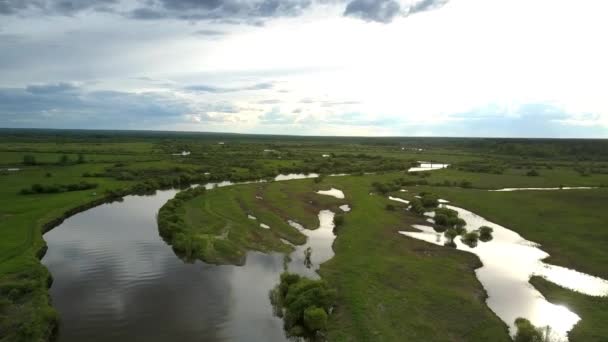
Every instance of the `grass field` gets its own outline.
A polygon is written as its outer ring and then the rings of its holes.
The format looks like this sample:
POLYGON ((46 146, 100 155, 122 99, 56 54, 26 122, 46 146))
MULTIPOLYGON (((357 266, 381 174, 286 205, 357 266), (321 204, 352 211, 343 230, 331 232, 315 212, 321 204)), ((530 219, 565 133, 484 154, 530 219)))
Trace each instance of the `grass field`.
MULTIPOLYGON (((281 172, 353 173, 376 172, 366 176, 326 177, 319 185, 311 180, 253 184, 213 190, 184 207, 182 213, 194 234, 222 235, 226 227, 231 227, 228 238, 238 242, 239 248, 266 251, 289 251, 280 238, 301 244, 302 236, 284 222, 291 217, 309 228, 318 227, 317 213, 320 208, 333 208, 346 202, 354 209, 347 216, 334 245, 335 257, 321 267, 321 276, 339 291, 339 304, 330 322, 329 333, 332 340, 374 341, 381 340, 473 341, 508 340, 505 325, 485 306, 483 290, 472 272, 480 264, 476 257, 410 239, 396 233, 419 219, 402 212, 386 212, 384 197, 369 195, 373 181, 387 182, 399 178, 431 184, 417 188, 430 190, 542 244, 551 255, 550 262, 607 278, 607 217, 603 208, 608 201, 608 190, 498 193, 479 190, 510 187, 602 186, 608 184, 607 159, 599 145, 586 142, 431 139, 304 138, 299 137, 175 134, 124 132, 7 132, 0 139, 0 341, 48 341, 58 317, 52 308, 47 292, 49 275, 39 260, 44 251, 43 232, 78 211, 103 202, 108 191, 120 194, 172 185, 184 185, 197 181, 271 177, 281 172), (34 185, 76 184, 81 182, 97 183, 96 189, 58 193, 20 195, 20 190, 34 185), (430 160, 454 163, 454 168, 419 175, 409 175, 403 172, 416 160, 430 160), (477 161, 506 165, 502 174, 471 172, 461 169, 460 164, 477 161), (314 194, 315 190, 331 186, 344 190, 347 197, 344 201, 314 194), (184 150, 193 151, 187 158, 170 155, 184 150), (471 182, 473 189, 463 189, 456 186, 463 181, 471 182), (36 164, 23 164, 25 155, 34 156, 36 164), (533 167, 540 173, 537 177, 525 176, 533 167), (85 154, 85 163, 76 163, 79 154, 85 154), (59 163, 63 154, 68 156, 69 163, 59 163), (269 232, 260 228, 259 223, 269 224, 269 232), (336 157, 322 158, 324 153, 334 153, 336 157), (257 217, 257 221, 247 219, 248 214, 257 217), (447 182, 451 186, 431 186, 447 182), (20 171, 3 170, 15 167, 20 171)), ((588 298, 536 283, 548 297, 563 300, 583 317, 584 324, 573 331, 573 336, 599 336, 603 301, 596 308, 588 298)))
POLYGON ((405 212, 388 213, 385 208, 388 201, 380 196, 368 195, 372 181, 382 181, 393 174, 374 176, 327 177, 319 185, 312 180, 303 180, 245 185, 211 190, 185 203, 182 213, 191 226, 208 227, 225 227, 226 222, 232 222, 231 231, 238 225, 249 227, 248 234, 261 232, 283 236, 283 229, 293 229, 285 225, 286 219, 294 219, 310 228, 318 226, 317 214, 320 209, 330 208, 337 212, 337 205, 348 203, 353 209, 349 212, 334 244, 335 257, 321 266, 321 274, 338 292, 339 299, 337 309, 330 322, 330 340, 385 341, 419 340, 432 341, 458 340, 477 341, 508 341, 506 327, 485 305, 485 293, 472 271, 480 265, 477 257, 454 250, 430 245, 398 235, 397 230, 403 230, 422 219, 405 212), (341 200, 315 194, 315 190, 335 187, 344 191, 346 198, 341 200), (264 231, 246 217, 249 212, 272 227, 270 231, 264 231))
POLYGON ((571 268, 608 279, 608 213, 605 209, 608 199, 608 188, 587 190, 493 192, 469 189, 428 187, 421 187, 415 191, 431 191, 459 206, 463 207, 519 233, 527 239, 541 244, 543 249, 551 255, 546 262, 571 268))
POLYGON ((569 340, 572 342, 603 342, 607 341, 608 333, 608 326, 604 323, 608 321, 608 298, 602 297, 591 297, 576 293, 560 287, 549 282, 543 278, 537 277, 533 277, 530 282, 551 302, 557 304, 565 305, 575 312, 581 317, 581 321, 577 324, 569 334, 569 340))

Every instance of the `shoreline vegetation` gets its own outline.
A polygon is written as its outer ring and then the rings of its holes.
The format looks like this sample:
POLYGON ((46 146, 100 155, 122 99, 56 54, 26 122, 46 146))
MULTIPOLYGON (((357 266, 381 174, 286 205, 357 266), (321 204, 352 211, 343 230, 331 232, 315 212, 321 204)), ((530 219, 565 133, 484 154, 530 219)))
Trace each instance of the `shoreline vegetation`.
MULTIPOLYGON (((583 202, 592 211, 606 199, 608 179, 608 147, 606 142, 568 141, 571 146, 551 140, 499 139, 426 139, 400 138, 372 139, 275 137, 198 135, 191 134, 120 132, 82 132, 33 130, 4 130, 0 142, 0 180, 3 193, 0 214, 0 341, 46 341, 52 339, 57 330, 58 315, 51 306, 48 290, 53 278, 40 262, 46 250, 43 234, 79 212, 135 194, 146 194, 165 188, 184 188, 189 184, 225 180, 261 179, 288 172, 351 173, 351 177, 326 177, 318 182, 348 191, 348 198, 354 195, 353 207, 334 244, 335 258, 322 265, 320 272, 324 281, 336 288, 336 309, 327 322, 327 334, 330 339, 368 340, 380 336, 388 340, 425 335, 428 341, 441 340, 441 336, 466 336, 470 340, 506 340, 505 327, 485 306, 482 288, 472 273, 476 259, 452 250, 394 236, 396 231, 417 221, 399 211, 387 211, 388 200, 372 204, 370 194, 371 182, 388 183, 403 177, 399 187, 418 187, 453 201, 542 244, 551 255, 550 262, 605 277, 606 249, 600 246, 607 239, 605 230, 599 229, 605 214, 593 218, 581 213, 583 202), (592 186, 598 189, 569 192, 526 192, 494 193, 475 190, 511 187, 559 187, 564 186, 592 186), (35 184, 79 184, 89 182, 96 187, 71 191, 19 195, 20 189, 30 189, 35 184), (452 163, 448 169, 410 174, 404 171, 419 160, 432 160, 452 163), (460 316, 447 310, 437 317, 431 307, 462 307, 460 316), (538 203, 522 211, 509 203, 538 203), (423 152, 402 151, 403 144, 423 148, 423 152), (189 156, 172 156, 173 151, 193 151, 189 156), (565 218, 566 223, 552 230, 553 223, 565 218), (336 151, 330 158, 321 157, 328 150, 336 151), (439 270, 442 274, 427 274, 429 269, 439 270), (470 321, 476 322, 474 331, 468 330, 470 321), (540 223, 542 229, 534 230, 534 223, 540 223), (366 171, 378 174, 362 176, 366 171), (580 227, 598 227, 592 231, 580 227), (404 327, 396 330, 397 321, 404 327)), ((532 279, 533 285, 550 298, 556 298, 579 312, 583 320, 572 330, 571 341, 594 341, 588 336, 601 336, 604 328, 596 325, 602 312, 577 294, 563 293, 532 279)), ((276 205, 283 211, 279 218, 294 217, 307 228, 315 227, 314 211, 322 204, 337 207, 344 202, 298 194, 299 198, 291 198, 270 182, 272 194, 264 194, 265 198, 277 197, 278 203, 296 199, 303 202, 304 210, 276 205)), ((241 202, 239 207, 275 229, 274 223, 263 221, 269 210, 256 212, 241 202)), ((309 181, 289 181, 302 190, 320 189, 320 184, 309 181)), ((256 186, 249 187, 255 199, 256 186)), ((399 191, 394 185, 388 192, 399 191)))

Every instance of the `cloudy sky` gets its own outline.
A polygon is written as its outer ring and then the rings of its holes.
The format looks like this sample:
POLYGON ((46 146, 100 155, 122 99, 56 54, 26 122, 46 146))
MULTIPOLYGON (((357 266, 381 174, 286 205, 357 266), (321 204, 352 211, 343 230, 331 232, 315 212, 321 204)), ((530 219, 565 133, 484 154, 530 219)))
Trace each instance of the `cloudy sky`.
POLYGON ((566 137, 608 137, 608 19, 608 0, 155 0, 0 0, 0 127, 138 129, 295 134, 338 135, 566 137))

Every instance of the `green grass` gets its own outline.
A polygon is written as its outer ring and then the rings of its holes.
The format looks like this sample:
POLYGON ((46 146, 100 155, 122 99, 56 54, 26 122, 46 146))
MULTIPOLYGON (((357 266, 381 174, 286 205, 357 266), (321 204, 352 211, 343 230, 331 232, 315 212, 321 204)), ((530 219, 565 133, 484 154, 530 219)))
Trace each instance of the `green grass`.
POLYGON ((104 191, 110 189, 121 189, 130 183, 106 179, 86 179, 80 176, 83 172, 100 170, 104 165, 92 164, 83 164, 65 167, 28 167, 21 171, 0 176, 0 245, 0 328, 7 329, 5 333, 0 333, 0 341, 43 341, 47 339, 57 317, 49 302, 47 290, 48 273, 38 260, 38 253, 45 245, 42 235, 44 225, 61 217, 67 212, 85 204, 100 199, 104 191), (83 181, 99 183, 98 189, 55 194, 19 195, 18 191, 34 183, 47 184, 64 184, 77 183, 83 181), (45 176, 49 171, 52 177, 45 176))
POLYGON ((534 277, 529 281, 551 302, 560 305, 564 305, 581 317, 581 321, 575 325, 568 335, 570 342, 604 342, 608 341, 608 310, 608 298, 604 297, 592 297, 577 293, 560 287, 540 277, 534 277))
MULTIPOLYGON (((430 160, 454 163, 476 160, 520 161, 511 155, 487 155, 492 151, 445 140, 388 138, 384 140, 288 137, 168 135, 134 133, 80 132, 76 134, 35 132, 28 135, 7 135, 0 138, 0 168, 21 167, 21 171, 8 173, 0 170, 0 341, 43 341, 48 339, 57 317, 49 302, 47 287, 48 272, 39 262, 39 253, 44 247, 43 228, 82 207, 99 200, 106 190, 120 191, 153 177, 179 176, 175 168, 182 168, 193 176, 207 169, 213 174, 245 178, 269 176, 285 169, 331 173, 381 170, 385 163, 391 163, 390 170, 406 170, 411 160, 430 160), (83 181, 98 183, 96 190, 22 196, 17 192, 34 184, 72 184, 83 181), (131 182, 108 177, 83 178, 84 173, 100 173, 119 162, 125 164, 124 169, 136 175, 131 182), (80 152, 86 156, 86 164, 55 165, 64 153, 74 161, 80 152), (34 155, 41 165, 29 166, 20 165, 25 154, 34 155), (426 148, 422 153, 400 150, 401 144, 426 148), (187 158, 170 156, 184 148, 193 154, 187 158), (280 150, 282 159, 262 152, 267 148, 280 150), (320 153, 336 153, 347 157, 321 158, 320 153), (226 146, 218 146, 216 141, 227 141, 226 146)), ((336 256, 321 267, 322 276, 339 290, 339 304, 331 318, 329 332, 332 340, 383 341, 421 340, 430 341, 499 341, 508 339, 504 325, 484 304, 484 292, 472 272, 479 264, 475 256, 423 243, 397 234, 419 219, 399 211, 388 213, 384 208, 387 201, 379 196, 369 196, 372 181, 386 181, 401 177, 411 180, 423 179, 400 172, 361 177, 327 177, 321 185, 309 180, 246 185, 214 190, 190 203, 183 212, 192 234, 222 236, 229 226, 227 238, 237 243, 243 250, 288 251, 280 238, 302 244, 303 236, 286 224, 287 219, 294 219, 310 229, 318 227, 318 211, 323 208, 338 210, 337 206, 346 202, 352 207, 334 245, 336 256), (347 200, 314 194, 315 190, 334 186, 345 191, 347 200), (270 231, 259 228, 260 221, 270 225, 270 231), (247 219, 247 213, 258 217, 258 222, 247 219)), ((550 262, 607 278, 606 214, 607 190, 525 193, 492 193, 448 187, 433 187, 433 191, 518 232, 528 239, 542 243, 543 249, 551 253, 550 262)), ((425 180, 431 183, 469 181, 477 188, 568 186, 596 186, 608 183, 608 175, 599 173, 584 177, 574 170, 575 159, 545 157, 539 161, 551 163, 554 169, 539 168, 540 177, 525 177, 526 169, 507 168, 502 175, 475 173, 451 169, 432 172, 425 180)), ((579 313, 592 331, 603 316, 590 309, 579 313)), ((601 154, 589 154, 586 164, 606 165, 601 154)), ((226 246, 218 243, 220 253, 226 246)))
POLYGON ((431 187, 419 187, 419 189, 411 188, 411 191, 428 191, 436 193, 454 204, 463 207, 517 232, 525 238, 541 244, 543 250, 550 254, 547 262, 571 268, 608 279, 608 212, 605 207, 608 202, 608 188, 588 190, 536 191, 496 192, 455 188, 431 187))
POLYGON ((320 184, 305 180, 244 185, 211 190, 187 202, 180 212, 193 234, 208 232, 217 235, 228 227, 236 242, 241 237, 252 239, 251 232, 259 232, 258 222, 247 219, 246 214, 251 213, 272 227, 268 234, 280 234, 276 227, 281 227, 290 218, 302 222, 308 227, 316 227, 318 223, 316 216, 320 209, 329 208, 336 210, 338 205, 348 203, 353 209, 347 216, 334 245, 335 257, 321 266, 321 274, 330 285, 338 290, 338 302, 335 312, 330 316, 329 333, 330 340, 385 341, 419 340, 430 341, 462 340, 471 341, 509 341, 506 327, 485 305, 485 293, 474 275, 474 268, 481 266, 475 256, 455 250, 434 246, 402 236, 396 233, 421 219, 404 212, 387 212, 384 207, 388 202, 384 197, 368 195, 371 181, 395 176, 391 175, 328 177, 320 184), (344 190, 346 200, 316 194, 315 190, 333 187, 344 190))

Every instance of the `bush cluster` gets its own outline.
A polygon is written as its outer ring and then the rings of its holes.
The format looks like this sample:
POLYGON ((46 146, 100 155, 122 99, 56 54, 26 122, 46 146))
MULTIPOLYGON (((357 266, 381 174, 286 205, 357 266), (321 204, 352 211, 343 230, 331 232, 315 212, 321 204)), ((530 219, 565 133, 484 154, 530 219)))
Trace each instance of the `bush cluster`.
POLYGON ((25 188, 20 191, 20 194, 24 195, 37 194, 42 194, 59 193, 75 191, 87 190, 97 188, 98 185, 95 183, 81 182, 81 183, 58 185, 59 184, 50 185, 34 184, 29 188, 25 188))
POLYGON ((275 309, 275 313, 284 320, 284 327, 289 337, 298 337, 313 338, 323 334, 326 328, 328 317, 335 302, 336 294, 335 290, 329 288, 326 282, 322 280, 314 280, 294 274, 285 272, 280 276, 280 282, 270 293, 271 302, 275 309))

